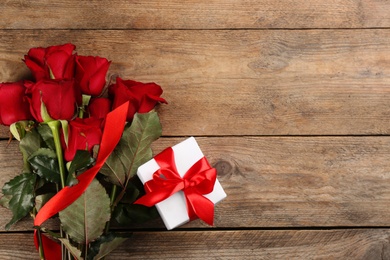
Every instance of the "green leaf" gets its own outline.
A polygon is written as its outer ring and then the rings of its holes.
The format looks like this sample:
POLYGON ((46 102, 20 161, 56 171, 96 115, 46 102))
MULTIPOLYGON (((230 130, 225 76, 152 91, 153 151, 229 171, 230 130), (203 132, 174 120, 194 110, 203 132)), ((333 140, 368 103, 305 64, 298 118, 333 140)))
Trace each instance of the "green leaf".
POLYGON ((58 120, 60 121, 63 133, 64 140, 66 147, 68 147, 68 143, 69 131, 69 125, 67 120, 58 120))
POLYGON ((130 204, 132 203, 139 197, 140 193, 139 189, 137 187, 136 188, 132 182, 129 182, 126 188, 126 191, 124 195, 121 200, 121 203, 126 203, 130 204))
POLYGON ((40 106, 41 113, 41 117, 44 123, 45 122, 49 122, 55 120, 51 118, 43 101, 42 100, 42 96, 41 98, 41 108, 40 106))
POLYGON ((28 162, 28 158, 41 147, 42 143, 42 141, 41 137, 35 129, 31 131, 26 133, 25 137, 20 141, 19 147, 22 153, 23 157, 24 164, 23 168, 23 172, 27 172, 27 173, 31 172, 30 166, 28 162))
POLYGON ((47 148, 39 148, 36 152, 32 154, 28 160, 34 172, 34 173, 50 182, 56 183, 60 183, 60 175, 58 162, 56 154, 54 151, 47 148))
POLYGON ((110 200, 103 186, 102 186, 95 178, 87 189, 75 202, 59 213, 60 220, 64 230, 76 243, 85 243, 87 244, 100 236, 103 232, 106 222, 110 220, 110 200))
POLYGON ((156 219, 159 215, 157 209, 154 207, 147 207, 142 205, 134 204, 118 204, 115 208, 114 212, 111 214, 113 214, 113 218, 121 225, 128 225, 136 223, 143 223, 150 220, 156 219))
POLYGON ((37 211, 39 211, 45 203, 49 201, 55 194, 53 193, 45 193, 47 194, 37 195, 35 198, 35 207, 37 211))
POLYGON ((22 120, 14 123, 10 125, 10 131, 16 140, 21 141, 21 139, 23 139, 26 133, 26 129, 30 129, 34 123, 33 121, 22 120))
POLYGON ((43 140, 49 149, 55 150, 55 146, 52 132, 50 128, 47 124, 40 124, 37 128, 38 131, 43 140))
POLYGON ((9 209, 9 202, 12 198, 12 196, 10 195, 3 195, 0 199, 0 204, 1 206, 6 208, 9 209))
POLYGON ((108 234, 100 237, 90 245, 90 248, 88 252, 87 260, 96 260, 104 258, 107 255, 114 250, 121 244, 125 241, 130 237, 130 234, 126 234, 126 237, 121 234, 110 233, 108 234))
POLYGON ((5 227, 7 231, 10 227, 24 217, 27 216, 32 209, 34 205, 34 187, 36 179, 36 174, 25 173, 15 177, 4 185, 2 189, 2 193, 9 198, 8 205, 13 214, 13 217, 9 223, 5 227))
POLYGON ((78 183, 77 176, 78 173, 83 171, 85 170, 95 162, 95 159, 91 157, 90 153, 88 151, 84 150, 77 150, 74 158, 73 161, 67 163, 68 170, 68 174, 69 173, 67 177, 66 184, 68 186, 72 186, 78 183))
POLYGON ((22 151, 23 154, 24 152, 27 156, 27 158, 32 154, 38 150, 41 146, 42 139, 41 138, 37 131, 34 129, 31 131, 26 133, 26 135, 20 142, 20 148, 22 151))
POLYGON ((77 184, 79 182, 76 175, 74 173, 72 174, 68 174, 65 184, 67 186, 73 186, 77 184))
POLYGON ((135 175, 138 167, 152 158, 152 151, 150 147, 153 141, 154 141, 160 137, 162 131, 157 112, 148 112, 150 113, 140 114, 136 113, 130 127, 126 128, 119 143, 102 168, 100 172, 108 177, 109 181, 119 186, 124 187, 128 179, 129 179, 135 175))
POLYGON ((71 244, 69 240, 65 238, 59 238, 59 239, 61 242, 72 255, 76 260, 82 260, 83 258, 81 256, 82 252, 77 248, 71 244))
POLYGON ((52 69, 48 66, 50 79, 55 79, 54 73, 53 73, 52 69))
POLYGON ((9 129, 10 129, 11 134, 13 135, 16 140, 20 141, 21 139, 21 129, 19 125, 18 126, 18 122, 14 122, 16 123, 11 124, 9 129))
POLYGON ((72 174, 76 172, 77 171, 82 171, 84 170, 93 164, 95 160, 91 156, 89 152, 85 150, 77 150, 73 160, 70 165, 69 168, 69 174, 72 174))

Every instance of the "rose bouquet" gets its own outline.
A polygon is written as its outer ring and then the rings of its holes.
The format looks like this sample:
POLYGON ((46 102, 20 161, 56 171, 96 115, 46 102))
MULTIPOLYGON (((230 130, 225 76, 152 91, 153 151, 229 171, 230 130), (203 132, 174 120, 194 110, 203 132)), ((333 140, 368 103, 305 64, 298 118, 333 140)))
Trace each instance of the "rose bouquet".
POLYGON ((24 58, 24 62, 31 71, 34 80, 24 80, 0 84, 0 124, 9 126, 12 134, 18 140, 23 159, 23 167, 22 172, 3 186, 0 204, 12 210, 13 216, 6 226, 6 230, 26 216, 33 216, 35 230, 34 237, 41 259, 101 259, 126 239, 125 235, 116 234, 111 228, 113 223, 120 225, 148 220, 157 216, 155 209, 133 203, 144 193, 142 183, 135 176, 138 167, 152 158, 151 143, 161 135, 161 127, 157 113, 153 110, 158 103, 166 103, 165 99, 161 98, 162 88, 154 83, 142 83, 117 77, 113 80, 107 76, 110 63, 105 57, 82 56, 75 53, 75 46, 71 44, 56 46, 32 48, 24 58), (58 217, 61 230, 55 231, 50 230, 43 225, 46 220, 53 217, 58 217))

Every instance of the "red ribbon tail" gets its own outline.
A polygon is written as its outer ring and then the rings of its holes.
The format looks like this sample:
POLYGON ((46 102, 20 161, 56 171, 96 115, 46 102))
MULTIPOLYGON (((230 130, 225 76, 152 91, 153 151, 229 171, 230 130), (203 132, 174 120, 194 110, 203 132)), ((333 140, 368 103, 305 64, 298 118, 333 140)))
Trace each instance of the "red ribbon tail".
POLYGON ((202 195, 197 193, 189 192, 184 191, 186 192, 187 204, 189 215, 191 220, 191 215, 195 214, 197 216, 206 223, 211 226, 215 225, 214 224, 214 203, 213 203, 208 199, 202 195), (190 213, 193 212, 193 214, 190 213))
POLYGON ((153 185, 149 185, 152 186, 150 187, 155 186, 154 188, 150 189, 146 188, 149 186, 147 181, 147 183, 145 183, 146 190, 150 190, 146 194, 134 202, 134 204, 141 204, 148 207, 151 207, 160 202, 166 199, 172 195, 173 194, 180 190, 180 185, 181 183, 176 182, 170 185, 168 185, 160 187, 153 185))
POLYGON ((143 205, 149 207, 151 207, 160 202, 161 201, 155 200, 155 198, 152 193, 148 193, 143 196, 135 201, 134 204, 138 204, 143 205))
MULTIPOLYGON (((61 259, 62 252, 61 245, 53 240, 42 234, 41 235, 41 239, 43 250, 45 257, 46 260, 56 260, 61 259)), ((35 229, 34 236, 34 241, 36 248, 39 248, 39 242, 38 233, 35 229)))

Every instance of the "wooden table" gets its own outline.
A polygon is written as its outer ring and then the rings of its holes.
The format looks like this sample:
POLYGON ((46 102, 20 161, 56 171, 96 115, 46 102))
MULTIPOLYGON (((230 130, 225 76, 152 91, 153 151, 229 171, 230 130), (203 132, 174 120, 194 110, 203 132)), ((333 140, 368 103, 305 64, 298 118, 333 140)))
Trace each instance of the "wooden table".
MULTIPOLYGON (((89 1, 7 0, 0 3, 0 81, 15 81, 29 74, 21 59, 29 48, 73 42, 81 55, 98 55, 113 60, 110 71, 135 80, 156 82, 164 88, 164 96, 170 103, 159 108, 164 136, 153 145, 155 153, 192 135, 196 137, 203 151, 218 171, 218 177, 229 197, 216 206, 215 227, 209 227, 197 220, 172 231, 165 231, 161 221, 128 228, 135 231, 133 237, 106 259, 168 259, 179 258, 202 259, 390 259, 390 7, 388 0, 272 0, 245 1, 221 0, 89 1)), ((0 259, 38 259, 33 245, 31 220, 24 220, 7 233, 3 228, 11 216, 7 209, 0 208, 0 259)), ((0 186, 20 172, 21 160, 16 141, 7 146, 8 130, 2 126, 0 148, 0 186)))

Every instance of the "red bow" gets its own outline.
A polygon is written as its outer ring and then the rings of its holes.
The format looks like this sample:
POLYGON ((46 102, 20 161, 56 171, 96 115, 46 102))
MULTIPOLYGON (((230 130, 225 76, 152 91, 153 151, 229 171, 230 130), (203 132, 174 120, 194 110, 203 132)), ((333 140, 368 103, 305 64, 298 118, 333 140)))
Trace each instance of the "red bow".
POLYGON ((177 171, 174 159, 174 152, 172 148, 168 148, 154 158, 160 167, 153 175, 153 178, 145 183, 144 186, 146 194, 135 202, 135 204, 141 204, 150 207, 164 200, 180 190, 183 190, 186 199, 188 215, 191 221, 197 217, 198 217, 208 224, 213 226, 214 212, 214 204, 210 200, 203 196, 212 192, 214 188, 215 181, 217 176, 216 169, 211 167, 205 157, 202 158, 198 161, 181 177, 177 171))

